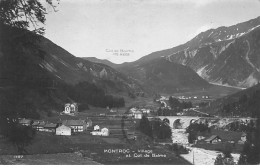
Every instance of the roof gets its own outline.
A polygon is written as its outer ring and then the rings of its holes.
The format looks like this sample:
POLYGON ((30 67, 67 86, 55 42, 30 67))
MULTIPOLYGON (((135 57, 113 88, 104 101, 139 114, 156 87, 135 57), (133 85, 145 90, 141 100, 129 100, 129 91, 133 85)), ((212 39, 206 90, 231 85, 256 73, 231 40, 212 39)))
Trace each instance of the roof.
POLYGON ((71 129, 71 127, 64 125, 62 125, 56 128, 58 128, 65 127, 71 129))
POLYGON ((84 125, 85 123, 85 121, 83 120, 66 120, 62 121, 62 123, 63 125, 72 126, 84 125))
POLYGON ((44 121, 40 121, 38 125, 39 126, 45 127, 43 126, 45 126, 45 122, 44 121))
POLYGON ((211 141, 217 138, 222 139, 217 135, 212 135, 212 136, 205 140, 206 141, 211 141))
POLYGON ((19 123, 22 124, 30 124, 32 120, 23 118, 19 120, 19 123))
POLYGON ((56 128, 57 124, 49 123, 48 123, 43 127, 48 128, 56 128))
POLYGON ((36 126, 39 125, 40 122, 38 121, 34 121, 32 125, 32 126, 36 126))

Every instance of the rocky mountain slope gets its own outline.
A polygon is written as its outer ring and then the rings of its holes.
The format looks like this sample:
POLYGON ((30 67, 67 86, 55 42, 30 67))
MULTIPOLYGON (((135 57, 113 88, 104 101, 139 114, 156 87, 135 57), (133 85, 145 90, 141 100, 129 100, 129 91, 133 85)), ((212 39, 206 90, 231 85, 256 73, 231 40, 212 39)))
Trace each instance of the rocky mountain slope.
MULTIPOLYGON (((37 41, 32 48, 27 48, 26 36, 31 36, 30 33, 19 30, 11 29, 8 27, 3 27, 1 36, 0 49, 2 57, 1 65, 6 63, 3 61, 11 61, 11 57, 13 60, 13 65, 17 67, 18 66, 20 67, 18 72, 13 69, 9 67, 2 66, 2 76, 6 76, 5 79, 9 78, 9 82, 14 76, 23 76, 23 78, 29 78, 33 80, 33 78, 37 78, 37 76, 41 76, 41 72, 46 74, 46 78, 50 77, 54 81, 62 81, 68 84, 77 84, 78 82, 85 81, 101 86, 109 91, 114 92, 122 92, 141 89, 135 82, 119 72, 108 66, 100 63, 94 63, 81 58, 76 57, 47 39, 39 36, 37 41), (9 56, 9 60, 5 57, 7 57, 6 51, 2 50, 17 50, 20 55, 20 57, 11 53, 9 53, 13 56, 9 56), (9 45, 9 49, 5 47, 4 43, 10 43, 14 41, 15 39, 17 42, 16 46, 9 45), (20 58, 24 63, 18 61, 20 58), (27 62, 29 66, 25 66, 27 62)), ((44 79, 41 80, 44 82, 44 79)))
MULTIPOLYGON (((260 67, 260 17, 228 27, 220 27, 216 29, 211 29, 201 33, 191 40, 186 43, 170 49, 154 52, 134 62, 134 64, 139 63, 143 63, 162 56, 166 57, 169 61, 188 66, 192 68, 196 73, 209 82, 222 85, 228 85, 242 87, 249 87, 255 85, 260 79, 260 75, 259 71, 260 67)), ((120 66, 123 67, 127 66, 130 63, 125 63, 120 66)))
POLYGON ((121 96, 125 96, 129 94, 142 91, 142 88, 135 81, 112 68, 106 65, 98 63, 94 63, 74 56, 62 48, 53 43, 49 40, 41 36, 36 35, 24 30, 11 28, 0 24, 0 107, 0 111, 6 114, 15 113, 19 113, 19 117, 39 118, 46 115, 50 116, 55 112, 63 110, 64 103, 73 102, 80 103, 85 109, 89 105, 103 107, 124 106, 124 100, 121 96))

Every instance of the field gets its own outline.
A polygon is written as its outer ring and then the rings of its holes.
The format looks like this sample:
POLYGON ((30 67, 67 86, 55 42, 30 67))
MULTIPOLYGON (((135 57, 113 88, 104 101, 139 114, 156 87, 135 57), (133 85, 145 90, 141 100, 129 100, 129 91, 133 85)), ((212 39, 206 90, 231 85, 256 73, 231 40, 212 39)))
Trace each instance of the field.
MULTIPOLYGON (((175 93, 171 95, 176 96, 204 96, 206 95, 211 97, 209 98, 215 99, 229 95, 237 92, 241 90, 242 89, 240 89, 229 87, 215 85, 211 85, 210 87, 203 90, 198 90, 190 92, 175 93)), ((167 96, 169 96, 168 94, 167 96)))

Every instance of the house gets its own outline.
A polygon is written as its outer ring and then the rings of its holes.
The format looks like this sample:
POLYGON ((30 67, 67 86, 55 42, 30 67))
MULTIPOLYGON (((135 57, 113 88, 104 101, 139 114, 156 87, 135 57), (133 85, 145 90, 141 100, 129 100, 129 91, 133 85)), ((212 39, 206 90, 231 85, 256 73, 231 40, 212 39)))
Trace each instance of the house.
POLYGON ((70 104, 68 102, 66 105, 65 103, 65 108, 64 113, 66 114, 70 114, 70 104))
POLYGON ((215 144, 222 141, 220 137, 216 135, 212 135, 212 136, 205 140, 205 142, 215 144))
POLYGON ((84 120, 80 120, 80 119, 78 120, 66 120, 62 121, 62 125, 64 125, 69 126, 72 130, 72 132, 82 132, 86 130, 87 129, 87 125, 85 121, 84 120))
POLYGON ((37 130, 37 126, 39 125, 39 121, 34 121, 32 125, 32 129, 33 128, 37 130))
POLYGON ((143 113, 139 111, 136 111, 134 114, 134 118, 137 119, 141 119, 143 115, 143 113))
POLYGON ((100 130, 100 126, 99 125, 95 125, 94 127, 94 131, 99 131, 100 130))
POLYGON ((109 136, 109 129, 107 128, 102 128, 100 132, 101 132, 101 136, 109 136))
POLYGON ((62 125, 56 128, 56 135, 65 135, 70 136, 72 132, 72 130, 69 126, 63 125, 62 125))
POLYGON ((70 104, 70 110, 73 114, 74 113, 78 112, 78 104, 77 103, 74 103, 70 104))
POLYGON ((22 125, 26 126, 30 126, 32 124, 32 120, 23 118, 19 120, 19 123, 22 125))
POLYGON ((46 123, 43 121, 39 121, 39 123, 36 127, 36 130, 40 131, 44 131, 44 127, 46 123))
POLYGON ((57 124, 52 123, 49 123, 45 124, 45 125, 43 129, 43 131, 48 132, 50 132, 55 133, 57 125, 57 124))
POLYGON ((69 104, 71 103, 67 103, 66 102, 65 107, 64 113, 67 114, 74 113, 78 112, 78 104, 77 103, 73 103, 69 104))
POLYGON ((109 136, 110 133, 108 128, 102 128, 99 132, 99 129, 97 130, 92 131, 91 134, 91 135, 102 136, 109 136))

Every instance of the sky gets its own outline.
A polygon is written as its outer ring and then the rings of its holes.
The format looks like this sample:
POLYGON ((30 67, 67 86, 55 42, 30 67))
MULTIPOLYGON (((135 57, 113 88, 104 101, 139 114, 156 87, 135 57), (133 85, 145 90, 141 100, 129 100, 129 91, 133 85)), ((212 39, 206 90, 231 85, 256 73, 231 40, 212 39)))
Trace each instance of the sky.
POLYGON ((229 26, 255 18, 260 16, 260 0, 60 0, 55 12, 49 8, 45 26, 46 30, 45 37, 46 37, 72 54, 77 57, 96 57, 100 59, 107 59, 115 63, 129 62, 134 61, 146 55, 156 51, 174 47, 190 40, 198 34, 211 28, 216 28, 222 26, 229 26))

